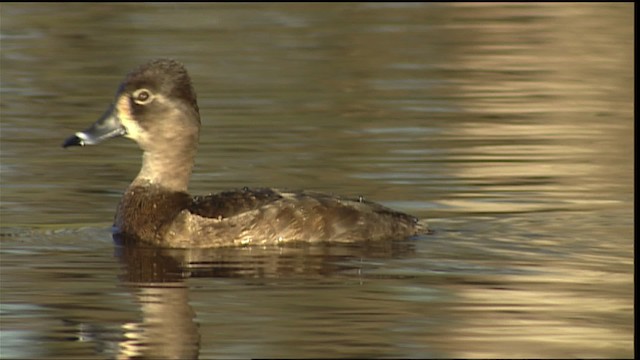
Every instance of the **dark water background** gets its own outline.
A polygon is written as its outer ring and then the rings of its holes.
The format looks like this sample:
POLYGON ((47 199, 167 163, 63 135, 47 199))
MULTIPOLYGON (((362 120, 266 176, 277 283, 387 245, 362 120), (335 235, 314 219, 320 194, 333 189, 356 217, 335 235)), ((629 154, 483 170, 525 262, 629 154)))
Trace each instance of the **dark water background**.
POLYGON ((90 359, 170 356, 189 357, 633 357, 633 200, 633 91, 633 4, 475 4, 471 3, 231 4, 5 4, 0 4, 0 196, 0 326, 0 358, 90 359), (163 56, 185 62, 196 84, 203 121, 200 149, 191 185, 194 195, 249 185, 313 189, 366 198, 430 220, 436 234, 390 244, 322 247, 221 249, 201 251, 117 248, 110 237, 110 226, 119 196, 140 168, 140 150, 125 138, 98 146, 64 151, 59 145, 68 136, 92 123, 105 109, 126 72, 146 60, 163 56))

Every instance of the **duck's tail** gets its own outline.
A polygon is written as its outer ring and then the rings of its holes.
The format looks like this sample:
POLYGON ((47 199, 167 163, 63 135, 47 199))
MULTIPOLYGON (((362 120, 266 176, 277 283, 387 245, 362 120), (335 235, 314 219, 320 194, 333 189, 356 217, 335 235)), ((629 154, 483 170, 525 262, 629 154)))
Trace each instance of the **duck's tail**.
POLYGON ((427 221, 426 219, 418 219, 418 220, 415 227, 416 231, 416 235, 425 234, 432 234, 434 231, 428 226, 427 221))

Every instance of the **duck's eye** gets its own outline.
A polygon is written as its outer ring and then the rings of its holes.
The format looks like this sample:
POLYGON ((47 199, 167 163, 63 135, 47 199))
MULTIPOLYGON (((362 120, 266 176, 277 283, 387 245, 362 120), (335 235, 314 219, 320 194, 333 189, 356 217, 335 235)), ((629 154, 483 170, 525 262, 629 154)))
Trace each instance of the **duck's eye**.
POLYGON ((145 105, 149 103, 153 100, 153 96, 151 92, 149 90, 145 89, 139 89, 134 92, 132 97, 134 101, 138 104, 143 105, 145 105))

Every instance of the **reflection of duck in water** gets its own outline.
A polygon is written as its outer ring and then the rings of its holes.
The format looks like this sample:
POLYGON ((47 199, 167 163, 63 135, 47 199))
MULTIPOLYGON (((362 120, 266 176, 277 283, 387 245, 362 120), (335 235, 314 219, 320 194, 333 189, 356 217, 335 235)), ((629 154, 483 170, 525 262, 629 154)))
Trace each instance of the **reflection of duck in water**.
POLYGON ((129 323, 123 324, 124 338, 118 345, 118 359, 136 359, 140 358, 159 359, 197 359, 200 348, 200 336, 195 318, 195 313, 188 302, 189 288, 183 283, 172 283, 150 286, 146 285, 135 289, 134 293, 142 311, 142 322, 129 323))
POLYGON ((166 254, 163 250, 173 250, 150 247, 140 247, 126 246, 117 248, 117 254, 124 266, 124 271, 119 278, 131 291, 139 305, 142 317, 140 322, 129 322, 122 325, 124 338, 118 343, 117 359, 135 359, 139 358, 160 359, 197 359, 200 348, 200 336, 198 325, 195 321, 196 314, 189 303, 189 289, 184 280, 188 275, 183 267, 183 260, 166 254))
MULTIPOLYGON (((76 336, 68 338, 93 347, 96 353, 104 357, 119 359, 197 359, 200 352, 209 353, 218 350, 217 346, 229 331, 223 324, 235 315, 233 311, 245 312, 245 307, 254 307, 255 301, 230 304, 226 285, 237 290, 239 285, 254 295, 255 286, 268 290, 292 292, 303 299, 308 290, 308 282, 318 278, 335 280, 347 286, 366 283, 372 278, 379 279, 380 273, 375 269, 387 266, 383 259, 397 259, 415 256, 415 242, 411 241, 366 242, 358 246, 348 244, 279 246, 179 249, 131 245, 115 246, 115 254, 122 266, 119 276, 120 283, 132 296, 117 300, 116 307, 128 310, 116 317, 104 316, 98 312, 97 317, 63 319, 65 326, 75 328, 76 336), (208 293, 205 308, 191 305, 193 288, 197 298, 208 293), (290 282, 305 279, 304 284, 292 287, 290 282), (129 305, 122 308, 120 301, 136 304, 133 308, 129 305), (218 334, 211 322, 221 325, 218 334), (204 324, 195 318, 210 319, 204 324), (214 296, 222 291, 225 296, 214 296), (190 283, 194 277, 197 285, 190 283), (207 328, 201 331, 203 325, 207 328)), ((287 295, 287 300, 270 304, 265 311, 278 318, 289 310, 291 298, 287 295)), ((252 324, 251 314, 241 320, 252 324)), ((294 312, 291 319, 296 319, 301 315, 294 312)), ((400 280, 407 275, 398 274, 400 280)), ((235 331, 243 327, 236 324, 235 331)))
POLYGON ((126 191, 120 203, 115 220, 116 230, 127 238, 168 247, 210 247, 249 244, 273 244, 292 241, 320 242, 325 241, 348 242, 405 238, 429 231, 425 223, 414 217, 362 199, 349 199, 321 193, 304 191, 289 192, 266 188, 233 190, 192 199, 187 190, 199 138, 200 118, 195 92, 185 68, 174 60, 160 59, 143 65, 129 74, 117 92, 114 105, 91 127, 67 139, 63 146, 95 144, 115 136, 126 136, 136 141, 144 151, 142 169, 126 191))

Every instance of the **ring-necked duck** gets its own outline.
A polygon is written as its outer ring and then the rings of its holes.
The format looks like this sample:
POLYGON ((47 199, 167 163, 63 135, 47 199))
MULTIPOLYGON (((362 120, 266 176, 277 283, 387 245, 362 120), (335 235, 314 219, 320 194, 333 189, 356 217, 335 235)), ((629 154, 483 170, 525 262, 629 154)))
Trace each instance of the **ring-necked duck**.
POLYGON ((429 232, 425 221, 362 199, 351 199, 310 191, 283 191, 267 188, 233 190, 205 196, 192 197, 186 192, 196 153, 200 127, 200 117, 195 92, 185 66, 173 60, 159 59, 147 63, 129 73, 117 91, 114 103, 101 118, 89 128, 70 137, 64 142, 63 147, 92 145, 113 137, 124 136, 135 140, 144 152, 141 170, 123 195, 117 210, 114 223, 116 233, 127 239, 168 247, 182 248, 227 246, 253 244, 274 244, 292 241, 321 242, 325 241, 348 242, 398 239, 429 232))

